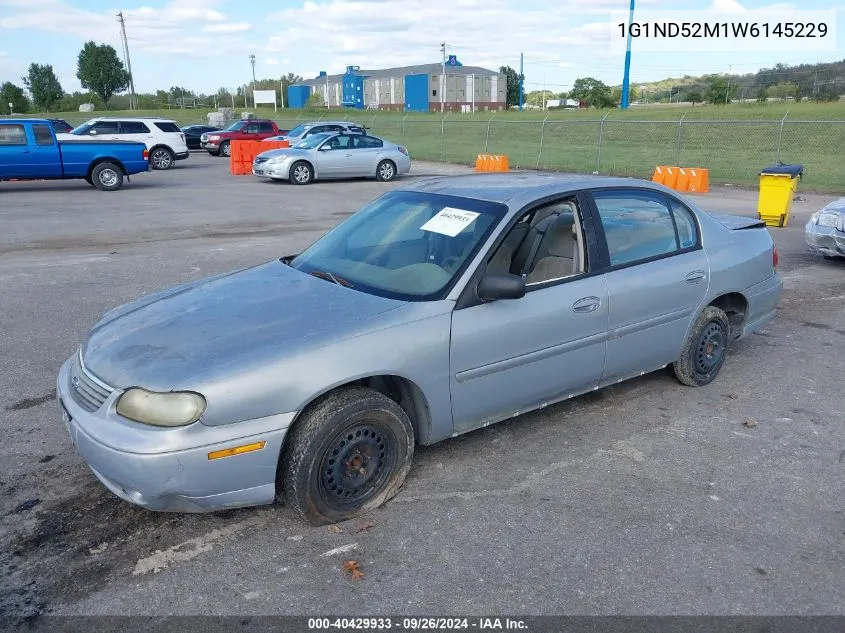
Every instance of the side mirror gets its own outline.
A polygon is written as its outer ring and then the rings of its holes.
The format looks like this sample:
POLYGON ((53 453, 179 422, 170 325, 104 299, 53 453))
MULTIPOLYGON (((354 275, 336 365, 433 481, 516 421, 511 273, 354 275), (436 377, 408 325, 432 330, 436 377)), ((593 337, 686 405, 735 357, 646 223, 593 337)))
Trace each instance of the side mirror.
POLYGON ((90 130, 88 133, 88 134, 93 136, 98 134, 96 130, 90 130))
POLYGON ((320 146, 319 151, 329 151, 332 149, 331 146, 327 145, 324 145, 320 146))
POLYGON ((524 278, 518 275, 504 274, 485 274, 480 281, 477 287, 477 293, 480 298, 485 301, 502 299, 515 299, 522 298, 525 294, 526 290, 524 278))

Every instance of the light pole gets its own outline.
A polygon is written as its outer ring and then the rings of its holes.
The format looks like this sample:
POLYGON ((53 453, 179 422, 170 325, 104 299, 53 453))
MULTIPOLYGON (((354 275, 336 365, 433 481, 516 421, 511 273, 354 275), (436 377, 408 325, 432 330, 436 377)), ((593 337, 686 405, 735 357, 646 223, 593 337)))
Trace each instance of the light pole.
MULTIPOLYGON (((254 54, 250 54, 249 57, 252 68, 252 72, 253 82, 252 84, 254 101, 254 108, 258 107, 255 102, 255 95, 254 97, 256 80, 255 75, 255 63, 256 59, 254 54)), ((246 106, 246 94, 245 96, 245 108, 246 106)))
POLYGON ((445 85, 446 79, 445 75, 446 59, 446 43, 442 41, 441 45, 442 59, 442 65, 441 84, 440 89, 441 113, 444 113, 445 101, 444 103, 445 95, 445 85))
POLYGON ((630 4, 625 62, 620 109, 627 109, 629 104, 629 94, 630 69, 631 59, 631 26, 633 19, 635 4, 635 0, 630 0, 630 4))

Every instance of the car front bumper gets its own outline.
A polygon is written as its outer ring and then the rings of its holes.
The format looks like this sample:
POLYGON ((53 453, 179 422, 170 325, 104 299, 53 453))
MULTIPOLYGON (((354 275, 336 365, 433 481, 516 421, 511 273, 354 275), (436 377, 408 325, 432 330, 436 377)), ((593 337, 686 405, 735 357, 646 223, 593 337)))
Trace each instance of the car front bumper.
POLYGON ((296 414, 287 413, 218 426, 208 426, 198 422, 185 427, 167 428, 144 425, 127 420, 115 412, 115 404, 122 391, 116 389, 96 412, 92 413, 81 407, 71 394, 72 386, 70 380, 73 357, 62 365, 57 378, 57 399, 60 413, 73 444, 96 476, 110 491, 122 499, 150 510, 177 512, 202 512, 272 503, 275 498, 276 471, 284 437, 296 414), (208 458, 210 452, 261 441, 267 442, 261 450, 215 459, 208 458))
POLYGON ((220 141, 208 141, 204 142, 201 142, 201 148, 210 151, 219 151, 220 141))
POLYGON ((259 164, 253 163, 252 174, 257 177, 278 180, 289 180, 290 166, 289 162, 274 164, 270 164, 265 162, 259 164))
POLYGON ((845 256, 845 232, 838 231, 835 227, 822 226, 815 224, 811 219, 805 226, 805 238, 807 243, 813 251, 830 256, 845 256))

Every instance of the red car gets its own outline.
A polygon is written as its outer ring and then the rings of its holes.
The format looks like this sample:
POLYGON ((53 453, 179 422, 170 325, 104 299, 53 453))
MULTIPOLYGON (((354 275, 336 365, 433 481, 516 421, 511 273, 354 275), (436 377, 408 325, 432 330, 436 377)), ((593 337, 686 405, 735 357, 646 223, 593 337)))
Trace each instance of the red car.
POLYGON ((274 121, 263 119, 248 119, 234 122, 224 130, 206 133, 201 136, 200 145, 211 154, 217 156, 230 156, 230 140, 253 140, 260 141, 269 137, 279 135, 281 131, 274 121))

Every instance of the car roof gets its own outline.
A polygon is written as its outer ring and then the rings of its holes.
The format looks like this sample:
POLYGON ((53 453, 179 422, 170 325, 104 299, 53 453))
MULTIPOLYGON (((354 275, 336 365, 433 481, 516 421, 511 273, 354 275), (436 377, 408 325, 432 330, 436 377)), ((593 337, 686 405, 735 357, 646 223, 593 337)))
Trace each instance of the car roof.
POLYGON ((123 117, 109 116, 99 116, 95 117, 92 117, 87 120, 92 121, 150 121, 169 122, 176 123, 175 120, 166 118, 149 116, 143 117, 127 116, 123 117))
POLYGON ((352 122, 348 121, 312 121, 310 122, 305 122, 301 124, 306 126, 323 125, 346 125, 360 127, 364 127, 357 123, 352 122))
POLYGON ((669 190, 663 186, 641 179, 549 172, 510 172, 506 173, 482 173, 428 178, 396 189, 399 190, 425 192, 471 198, 503 203, 511 207, 521 207, 533 201, 586 188, 611 187, 632 187, 645 188, 663 192, 669 190))

